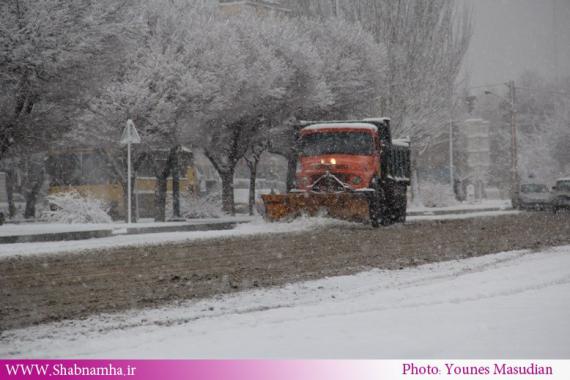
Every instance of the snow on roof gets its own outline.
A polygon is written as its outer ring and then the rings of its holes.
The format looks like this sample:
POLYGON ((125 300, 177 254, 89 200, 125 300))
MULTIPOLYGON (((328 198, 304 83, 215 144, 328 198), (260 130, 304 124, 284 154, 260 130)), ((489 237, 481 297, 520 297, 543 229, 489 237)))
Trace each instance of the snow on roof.
POLYGON ((565 177, 567 178, 560 178, 556 180, 557 182, 560 181, 570 181, 570 177, 565 177))
POLYGON ((313 131, 325 129, 361 129, 368 130, 376 132, 379 131, 377 127, 371 124, 367 123, 322 123, 318 124, 314 124, 309 126, 302 129, 302 131, 313 131))
POLYGON ((405 138, 395 139, 392 140, 392 144, 395 145, 409 147, 411 141, 409 137, 405 138))

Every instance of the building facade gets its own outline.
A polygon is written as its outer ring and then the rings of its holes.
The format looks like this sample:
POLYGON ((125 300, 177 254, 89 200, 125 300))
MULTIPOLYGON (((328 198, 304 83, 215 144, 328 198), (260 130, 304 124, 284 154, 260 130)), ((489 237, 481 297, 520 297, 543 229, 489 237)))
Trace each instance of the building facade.
POLYGON ((460 131, 465 142, 466 168, 465 168, 467 188, 467 196, 477 199, 481 199, 485 197, 485 189, 488 182, 491 165, 490 144, 490 138, 489 133, 490 123, 482 119, 469 119, 464 121, 460 131))

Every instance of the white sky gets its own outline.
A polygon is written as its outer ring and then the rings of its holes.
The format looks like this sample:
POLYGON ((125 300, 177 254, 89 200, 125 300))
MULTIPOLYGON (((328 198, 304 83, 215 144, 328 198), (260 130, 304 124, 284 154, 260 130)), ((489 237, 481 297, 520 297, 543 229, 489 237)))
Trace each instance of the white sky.
POLYGON ((548 76, 555 76, 555 57, 557 57, 559 76, 570 75, 570 0, 461 0, 474 9, 474 33, 466 63, 471 85, 475 86, 490 83, 504 82, 516 78, 525 70, 536 70, 548 76))

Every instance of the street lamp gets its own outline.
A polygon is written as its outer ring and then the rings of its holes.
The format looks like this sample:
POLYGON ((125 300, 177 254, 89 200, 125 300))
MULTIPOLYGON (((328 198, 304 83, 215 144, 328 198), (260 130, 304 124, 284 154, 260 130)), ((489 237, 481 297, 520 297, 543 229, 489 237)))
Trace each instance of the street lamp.
MULTIPOLYGON (((453 131, 454 123, 459 122, 459 120, 454 120, 454 108, 452 104, 451 110, 448 133, 449 135, 449 173, 451 189, 452 193, 455 194, 455 183, 454 160, 454 151, 453 131)), ((463 99, 467 105, 469 115, 473 112, 474 107, 477 96, 468 96, 463 99)))
POLYGON ((517 204, 517 198, 519 186, 518 175, 518 164, 517 141, 516 111, 516 89, 514 81, 510 81, 504 84, 509 88, 510 99, 507 99, 488 90, 483 92, 487 95, 492 95, 506 101, 510 104, 511 123, 511 199, 513 207, 516 208, 517 204))

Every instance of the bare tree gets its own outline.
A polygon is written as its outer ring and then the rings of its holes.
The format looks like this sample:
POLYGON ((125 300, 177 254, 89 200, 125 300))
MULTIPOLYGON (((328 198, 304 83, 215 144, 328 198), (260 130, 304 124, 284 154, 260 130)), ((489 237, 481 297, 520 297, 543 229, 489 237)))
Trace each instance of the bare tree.
POLYGON ((250 215, 253 215, 253 211, 255 203, 256 184, 257 174, 257 168, 260 160, 263 154, 270 148, 271 142, 268 138, 268 136, 263 137, 259 137, 254 141, 250 145, 248 150, 244 156, 244 159, 248 168, 250 172, 250 180, 248 202, 248 211, 250 215))
MULTIPOLYGON (((395 135, 412 137, 415 157, 421 160, 421 155, 429 149, 432 142, 438 140, 447 129, 444 121, 448 121, 463 59, 468 48, 472 32, 471 13, 469 9, 462 9, 452 0, 361 0, 355 1, 339 0, 340 7, 339 18, 361 23, 365 29, 371 32, 377 41, 386 45, 387 63, 385 89, 376 89, 379 113, 391 117, 395 135)), ((306 14, 327 18, 335 16, 334 10, 326 0, 297 0, 292 2, 298 14, 306 14)))
POLYGON ((11 0, 0 3, 0 85, 2 89, 0 96, 0 160, 10 148, 22 144, 30 146, 52 140, 58 137, 73 125, 71 119, 75 116, 86 91, 96 85, 98 77, 96 73, 110 59, 104 48, 114 44, 115 40, 110 35, 114 18, 127 2, 76 0, 62 2, 55 0, 11 0))

